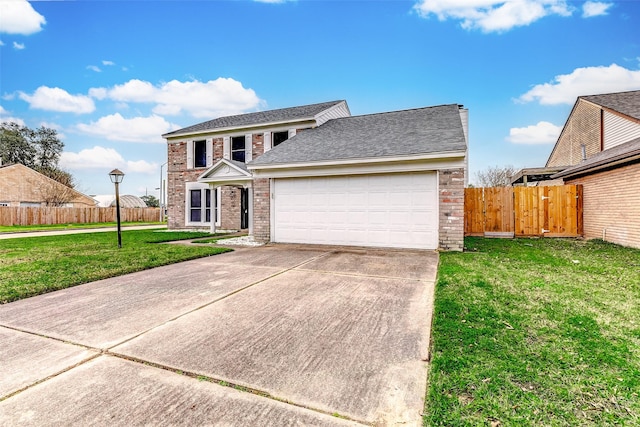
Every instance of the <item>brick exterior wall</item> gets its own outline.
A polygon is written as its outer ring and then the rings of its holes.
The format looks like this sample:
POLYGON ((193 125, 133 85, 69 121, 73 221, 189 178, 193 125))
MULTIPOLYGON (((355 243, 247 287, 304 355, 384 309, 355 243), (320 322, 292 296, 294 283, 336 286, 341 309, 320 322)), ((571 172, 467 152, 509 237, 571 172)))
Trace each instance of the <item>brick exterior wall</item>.
POLYGON ((439 171, 438 175, 439 193, 439 246, 441 250, 452 251, 462 251, 464 246, 464 194, 465 172, 463 168, 439 171))
POLYGON ((258 134, 253 134, 252 137, 252 159, 255 159, 261 155, 264 154, 264 135, 265 134, 262 133, 258 134))
POLYGON ((213 161, 214 163, 218 161, 223 158, 223 147, 224 143, 223 138, 214 138, 213 141, 213 161))
POLYGON ((266 242, 270 241, 270 179, 267 178, 253 179, 253 218, 254 224, 253 228, 254 240, 262 242, 266 242))
POLYGON ((587 157, 588 158, 601 151, 601 108, 586 101, 579 99, 567 122, 563 131, 559 138, 557 143, 547 162, 547 167, 560 166, 571 166, 582 162, 582 150, 581 146, 585 144, 587 157))
POLYGON ((198 176, 204 172, 205 168, 191 169, 186 169, 186 155, 187 145, 186 140, 182 142, 168 144, 167 198, 168 214, 168 228, 173 229, 178 228, 185 228, 185 211, 186 189, 185 183, 196 181, 198 176))
POLYGON ((224 230, 240 230, 241 224, 240 218, 241 212, 240 206, 241 188, 226 186, 221 187, 221 197, 220 228, 224 230))
POLYGON ((567 179, 566 184, 583 184, 583 217, 584 237, 588 239, 597 238, 621 245, 640 248, 640 162, 610 170, 574 179, 567 179))

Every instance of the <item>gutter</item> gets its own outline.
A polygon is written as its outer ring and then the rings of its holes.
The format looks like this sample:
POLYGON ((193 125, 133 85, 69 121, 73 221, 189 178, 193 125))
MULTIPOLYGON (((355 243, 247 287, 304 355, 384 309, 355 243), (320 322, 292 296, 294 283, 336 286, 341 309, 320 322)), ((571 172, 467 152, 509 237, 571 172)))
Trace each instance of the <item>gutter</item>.
POLYGON ((246 165, 248 170, 263 170, 287 168, 287 169, 298 168, 304 168, 330 166, 371 164, 397 162, 411 162, 425 160, 437 160, 455 158, 460 158, 466 156, 466 150, 460 150, 461 151, 439 152, 440 153, 399 156, 372 157, 364 158, 345 159, 333 160, 308 161, 304 162, 285 162, 266 164, 254 164, 250 163, 246 165))

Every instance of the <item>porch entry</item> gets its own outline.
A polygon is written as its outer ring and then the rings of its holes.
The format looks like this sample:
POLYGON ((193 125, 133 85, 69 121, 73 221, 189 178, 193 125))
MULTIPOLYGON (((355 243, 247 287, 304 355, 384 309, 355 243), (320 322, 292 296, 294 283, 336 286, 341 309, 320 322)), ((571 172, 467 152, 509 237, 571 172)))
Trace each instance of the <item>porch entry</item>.
POLYGON ((246 188, 241 188, 241 194, 240 201, 241 205, 240 212, 241 216, 240 220, 241 224, 241 229, 247 229, 249 226, 249 190, 246 188))

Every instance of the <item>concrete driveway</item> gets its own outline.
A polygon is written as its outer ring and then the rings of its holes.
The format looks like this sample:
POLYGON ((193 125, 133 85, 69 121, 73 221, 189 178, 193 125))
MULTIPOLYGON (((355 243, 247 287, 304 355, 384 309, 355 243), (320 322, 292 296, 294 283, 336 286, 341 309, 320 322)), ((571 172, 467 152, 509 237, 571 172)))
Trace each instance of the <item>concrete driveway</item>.
POLYGON ((420 425, 426 386, 429 337, 438 256, 436 252, 373 250, 284 245, 252 248, 104 280, 0 306, 0 419, 3 425, 349 425, 420 425))

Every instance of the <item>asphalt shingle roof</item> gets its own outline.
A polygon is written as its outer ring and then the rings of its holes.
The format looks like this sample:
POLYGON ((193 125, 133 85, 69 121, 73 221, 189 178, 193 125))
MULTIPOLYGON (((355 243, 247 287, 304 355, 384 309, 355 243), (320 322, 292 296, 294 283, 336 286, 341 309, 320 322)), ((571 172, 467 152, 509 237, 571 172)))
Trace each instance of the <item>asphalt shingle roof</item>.
POLYGON ((467 149, 458 104, 440 106, 334 119, 314 129, 304 130, 251 162, 250 166, 368 158, 414 155, 458 151, 463 151, 467 149))
POLYGON ((640 90, 632 91, 597 95, 583 96, 579 97, 588 101, 611 109, 631 117, 638 119, 640 119, 640 90))
POLYGON ((315 104, 257 112, 238 115, 221 117, 184 128, 164 134, 163 137, 169 137, 173 135, 193 133, 198 132, 217 129, 250 126, 269 123, 291 121, 306 119, 311 119, 316 115, 344 101, 342 100, 333 101, 315 104))
POLYGON ((635 138, 635 139, 600 152, 596 154, 579 164, 568 168, 552 176, 552 178, 557 178, 575 174, 580 172, 589 170, 593 168, 605 165, 634 156, 640 155, 640 138, 635 138))

